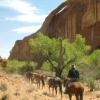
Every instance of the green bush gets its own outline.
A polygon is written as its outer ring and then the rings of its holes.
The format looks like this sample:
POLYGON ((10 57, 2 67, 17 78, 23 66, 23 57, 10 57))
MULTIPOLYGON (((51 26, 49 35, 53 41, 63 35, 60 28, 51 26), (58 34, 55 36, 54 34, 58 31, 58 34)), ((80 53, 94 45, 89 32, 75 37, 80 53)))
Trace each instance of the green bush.
POLYGON ((90 87, 90 91, 93 91, 95 88, 94 80, 92 79, 87 79, 88 86, 90 87))
POLYGON ((45 62, 44 62, 41 68, 41 70, 50 71, 50 65, 47 61, 45 62))
POLYGON ((14 73, 18 73, 20 70, 20 68, 26 65, 26 62, 22 62, 21 60, 21 62, 17 60, 9 60, 8 59, 7 64, 6 72, 14 73))
POLYGON ((100 66, 100 50, 95 50, 88 58, 89 63, 93 66, 93 65, 96 66, 100 66))
POLYGON ((20 69, 19 73, 22 74, 24 74, 27 70, 31 69, 31 71, 34 71, 36 69, 37 63, 33 62, 29 62, 31 63, 28 63, 20 68, 19 71, 20 69))
MULTIPOLYGON (((7 66, 6 70, 5 68, 6 72, 11 73, 18 73, 23 74, 27 68, 28 67, 27 63, 29 63, 27 61, 23 61, 13 60, 8 60, 7 62, 7 66)), ((35 69, 36 63, 34 62, 30 62, 29 65, 32 66, 33 69, 35 69)))

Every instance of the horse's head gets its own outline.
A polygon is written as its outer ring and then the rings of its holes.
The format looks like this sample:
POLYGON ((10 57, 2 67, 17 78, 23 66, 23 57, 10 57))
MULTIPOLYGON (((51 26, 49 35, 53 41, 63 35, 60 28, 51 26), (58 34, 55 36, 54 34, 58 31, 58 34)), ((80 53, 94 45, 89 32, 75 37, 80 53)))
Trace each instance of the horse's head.
POLYGON ((63 79, 63 86, 65 87, 70 80, 71 79, 65 76, 63 79))

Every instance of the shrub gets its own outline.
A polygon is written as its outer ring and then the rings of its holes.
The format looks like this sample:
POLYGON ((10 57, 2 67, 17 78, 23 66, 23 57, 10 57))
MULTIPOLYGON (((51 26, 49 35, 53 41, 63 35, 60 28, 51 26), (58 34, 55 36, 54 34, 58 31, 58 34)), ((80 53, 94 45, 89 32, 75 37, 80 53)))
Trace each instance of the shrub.
POLYGON ((9 96, 6 94, 2 96, 0 100, 9 100, 9 96))
POLYGON ((1 83, 0 86, 0 90, 3 92, 7 90, 7 85, 5 83, 1 83))
POLYGON ((92 79, 88 79, 88 81, 87 81, 89 88, 90 86, 90 91, 93 91, 95 88, 94 80, 92 79))
POLYGON ((8 59, 7 64, 6 72, 12 73, 16 73, 19 72, 20 68, 26 64, 25 62, 21 62, 17 60, 9 60, 8 59))
MULTIPOLYGON (((28 63, 25 61, 12 60, 8 60, 8 61, 7 65, 8 63, 6 70, 6 72, 12 73, 16 73, 23 74, 26 70, 28 67, 28 63)), ((32 70, 33 68, 34 70, 37 63, 33 62, 31 62, 30 61, 29 66, 32 66, 32 70)))

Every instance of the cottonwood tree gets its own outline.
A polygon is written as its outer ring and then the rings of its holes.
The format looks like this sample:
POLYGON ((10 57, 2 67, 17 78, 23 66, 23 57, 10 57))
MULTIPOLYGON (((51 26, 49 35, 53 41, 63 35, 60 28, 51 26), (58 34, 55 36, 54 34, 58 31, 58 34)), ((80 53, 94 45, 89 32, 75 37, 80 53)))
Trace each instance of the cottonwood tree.
POLYGON ((31 39, 29 41, 29 45, 31 46, 32 50, 35 54, 41 55, 46 60, 50 63, 51 66, 50 67, 52 71, 54 70, 56 74, 56 76, 61 77, 61 75, 65 67, 68 67, 69 64, 75 63, 79 63, 79 59, 83 57, 85 54, 88 49, 89 51, 89 47, 86 45, 85 44, 85 40, 79 35, 77 35, 75 40, 72 44, 68 39, 58 38, 48 38, 50 37, 43 35, 40 31, 37 36, 35 37, 37 38, 31 39))

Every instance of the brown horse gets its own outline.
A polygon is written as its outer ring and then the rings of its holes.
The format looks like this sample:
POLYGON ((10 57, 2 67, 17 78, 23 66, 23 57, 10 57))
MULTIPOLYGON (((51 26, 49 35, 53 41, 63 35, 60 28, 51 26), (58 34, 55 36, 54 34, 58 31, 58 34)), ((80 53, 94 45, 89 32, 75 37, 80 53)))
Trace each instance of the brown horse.
POLYGON ((44 75, 36 73, 33 73, 32 82, 34 82, 35 81, 37 85, 37 87, 41 88, 40 87, 41 83, 42 85, 42 89, 45 85, 44 79, 44 75))
POLYGON ((25 74, 26 78, 28 79, 30 83, 32 82, 33 72, 29 71, 28 70, 25 74))
POLYGON ((52 88, 52 94, 54 91, 55 90, 57 96, 57 89, 59 86, 59 91, 61 95, 61 99, 62 97, 62 80, 60 78, 56 77, 48 77, 47 81, 48 83, 49 88, 49 92, 50 92, 50 88, 52 88))
POLYGON ((72 96, 75 95, 76 96, 76 100, 83 100, 83 96, 84 88, 83 84, 80 82, 70 82, 70 79, 68 78, 64 78, 64 85, 67 89, 68 91, 69 99, 72 100, 72 96))

